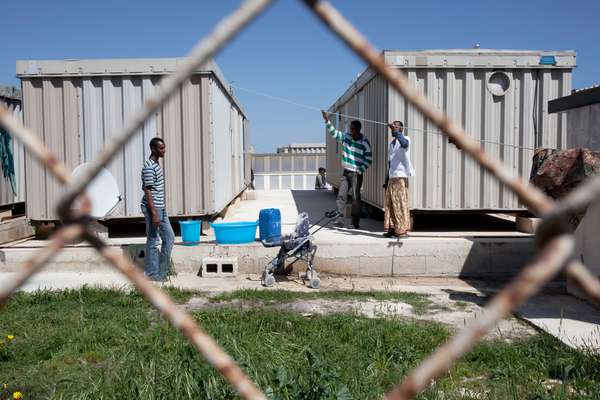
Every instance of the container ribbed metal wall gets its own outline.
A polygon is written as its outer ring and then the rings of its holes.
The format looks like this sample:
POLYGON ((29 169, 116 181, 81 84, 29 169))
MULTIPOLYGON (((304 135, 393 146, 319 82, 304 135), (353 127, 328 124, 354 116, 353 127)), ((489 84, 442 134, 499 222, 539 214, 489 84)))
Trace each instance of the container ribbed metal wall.
MULTIPOLYGON (((244 127, 248 125, 245 115, 235 100, 225 88, 229 87, 215 63, 211 64, 191 77, 161 108, 117 155, 108 168, 116 178, 124 200, 112 217, 138 217, 142 215, 139 206, 142 195, 140 173, 144 160, 150 156, 149 140, 157 135, 165 140, 167 151, 163 166, 166 180, 166 196, 168 211, 173 216, 214 214, 222 210, 246 186, 244 127)), ((115 132, 143 103, 153 92, 164 74, 176 70, 179 59, 157 59, 150 60, 21 61, 17 63, 17 72, 22 81, 25 124, 41 135, 44 142, 71 170, 81 163, 91 161, 115 132)), ((54 208, 61 191, 60 185, 29 156, 26 160, 27 170, 27 214, 33 220, 53 220, 57 218, 54 208)))
MULTIPOLYGON (((575 63, 575 52, 553 52, 556 65, 540 65, 541 56, 550 53, 479 50, 465 51, 440 51, 421 52, 383 52, 387 63, 403 70, 411 84, 427 96, 428 100, 464 126, 467 132, 481 142, 482 147, 510 167, 515 175, 529 177, 534 147, 566 148, 566 116, 547 113, 547 101, 571 93, 571 73, 575 63)), ((409 180, 411 210, 518 210, 523 208, 514 194, 506 190, 479 166, 450 144, 429 122, 368 68, 329 110, 380 122, 402 120, 411 139, 411 157, 417 176, 409 180)), ((373 166, 366 174, 363 186, 363 200, 382 209, 384 201, 383 185, 387 167, 387 145, 391 138, 385 126, 363 121, 363 131, 372 143, 374 160, 373 166)), ((341 170, 341 147, 327 136, 327 160, 328 180, 335 186, 339 185, 341 170)), ((350 119, 342 118, 337 123, 347 131, 350 119)))
MULTIPOLYGON (((23 144, 13 138, 12 143, 13 160, 14 164, 16 185, 16 193, 14 193, 9 179, 4 177, 4 173, 0 175, 0 205, 7 205, 25 201, 25 153, 23 144)), ((12 87, 0 85, 0 104, 8 109, 20 121, 22 121, 21 95, 21 91, 12 87)))

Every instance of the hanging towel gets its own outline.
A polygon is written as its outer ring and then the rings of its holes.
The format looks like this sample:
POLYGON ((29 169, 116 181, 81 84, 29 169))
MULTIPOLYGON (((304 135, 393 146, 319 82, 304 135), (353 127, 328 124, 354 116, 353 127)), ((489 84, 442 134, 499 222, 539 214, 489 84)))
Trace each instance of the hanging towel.
POLYGON ((15 174, 13 153, 12 146, 12 140, 11 136, 7 132, 0 128, 0 161, 3 173, 4 178, 10 180, 12 191, 15 196, 17 194, 16 187, 16 183, 15 174))

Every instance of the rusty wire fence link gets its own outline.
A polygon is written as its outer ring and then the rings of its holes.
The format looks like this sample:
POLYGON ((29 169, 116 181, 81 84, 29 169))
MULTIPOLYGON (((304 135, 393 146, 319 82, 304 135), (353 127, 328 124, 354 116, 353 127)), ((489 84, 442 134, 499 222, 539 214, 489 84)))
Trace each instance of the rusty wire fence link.
MULTIPOLYGON (((402 73, 386 65, 379 52, 328 2, 316 0, 303 0, 310 10, 376 72, 386 80, 460 149, 465 152, 517 195, 522 203, 543 218, 538 235, 539 253, 516 278, 498 293, 485 308, 483 315, 468 325, 426 359, 386 396, 390 399, 411 399, 425 388, 432 380, 446 372, 488 332, 500 321, 535 294, 562 269, 589 295, 600 303, 600 281, 581 263, 572 259, 574 240, 571 230, 565 222, 571 213, 585 208, 600 197, 600 177, 588 180, 558 204, 534 187, 527 186, 521 178, 513 176, 501 162, 491 157, 455 123, 429 103, 426 98, 410 85, 402 73)), ((46 263, 68 244, 81 239, 88 241, 108 261, 128 278, 135 286, 189 341, 244 399, 266 399, 264 395, 231 358, 199 325, 189 314, 177 307, 170 297, 144 277, 143 273, 121 252, 111 248, 88 229, 90 205, 84 193, 87 186, 98 173, 132 137, 144 123, 188 78, 270 5, 273 0, 246 0, 242 5, 218 24, 215 29, 195 46, 177 72, 163 79, 155 94, 144 105, 116 134, 85 173, 75 180, 69 171, 43 143, 36 134, 21 124, 4 108, 0 107, 0 124, 20 140, 28 151, 67 188, 57 207, 58 213, 66 225, 53 234, 48 245, 27 260, 12 282, 0 284, 0 305, 7 301, 11 295, 46 263), (81 199, 79 213, 73 210, 73 205, 77 198, 81 199)))

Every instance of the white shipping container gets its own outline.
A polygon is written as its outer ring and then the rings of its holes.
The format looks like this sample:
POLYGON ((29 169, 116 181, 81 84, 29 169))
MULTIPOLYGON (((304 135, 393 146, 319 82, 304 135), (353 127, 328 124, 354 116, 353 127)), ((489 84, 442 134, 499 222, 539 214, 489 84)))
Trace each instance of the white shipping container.
MULTIPOLYGON (((142 195, 140 173, 144 160, 150 156, 149 140, 157 135, 165 140, 167 151, 163 166, 166 180, 166 199, 169 214, 175 216, 198 216, 218 213, 249 184, 248 157, 249 148, 248 121, 241 107, 230 93, 229 86, 216 64, 211 62, 198 71, 145 123, 143 127, 118 153, 108 166, 118 183, 124 201, 113 217, 141 217, 140 202, 142 195)), ((22 80, 24 121, 71 170, 81 163, 92 161, 125 121, 134 114, 151 95, 164 75, 176 71, 182 59, 134 59, 120 60, 17 61, 17 76, 22 80)), ((26 156, 26 180, 27 216, 33 220, 56 220, 58 216, 54 207, 62 192, 60 185, 35 159, 26 156)))
MULTIPOLYGON (((384 51, 383 55, 387 64, 402 71, 414 87, 426 96, 433 105, 447 113, 456 123, 462 124, 469 135, 478 140, 486 151, 503 162, 514 174, 528 179, 535 147, 563 148, 567 146, 565 115, 549 114, 547 110, 548 101, 571 92, 571 76, 576 57, 573 51, 553 52, 473 49, 475 50, 436 50, 417 52, 384 51)), ((452 144, 384 80, 368 68, 359 77, 331 107, 329 111, 380 122, 403 121, 411 141, 411 159, 417 175, 410 179, 410 207, 414 210, 498 210, 507 211, 524 209, 514 195, 452 144)), ((373 150, 373 166, 367 171, 363 185, 363 201, 383 209, 384 193, 382 188, 387 170, 387 146, 391 137, 385 125, 363 121, 363 131, 370 140, 373 150)), ((341 174, 341 147, 326 133, 328 181, 338 187, 341 174)), ((347 131, 352 118, 340 117, 336 122, 338 127, 347 131)))

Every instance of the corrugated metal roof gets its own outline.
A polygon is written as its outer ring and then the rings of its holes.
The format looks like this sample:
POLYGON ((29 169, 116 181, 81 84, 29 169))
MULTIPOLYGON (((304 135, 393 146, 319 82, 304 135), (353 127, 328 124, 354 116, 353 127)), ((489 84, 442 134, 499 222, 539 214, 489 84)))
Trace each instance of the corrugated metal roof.
POLYGON ((573 89, 572 93, 577 93, 587 91, 598 88, 600 88, 600 85, 594 85, 589 87, 577 89, 573 89))
MULTIPOLYGON (((446 50, 402 51, 384 50, 382 54, 387 64, 398 68, 441 69, 451 68, 462 69, 495 69, 506 70, 511 69, 544 70, 571 69, 576 66, 576 51, 509 50, 483 49, 448 49, 446 50), (540 65, 541 56, 554 56, 556 60, 556 65, 540 65)), ((330 108, 337 108, 345 103, 375 77, 376 73, 368 66, 351 84, 349 88, 334 103, 330 108)))
POLYGON ((387 63, 391 65, 411 67, 430 67, 483 68, 491 67, 498 68, 506 67, 515 68, 571 68, 576 66, 576 51, 512 50, 484 49, 449 49, 447 50, 401 51, 384 51, 383 54, 387 63), (544 56, 554 57, 556 65, 540 65, 540 59, 544 56))
POLYGON ((548 102, 548 113, 554 113, 564 111, 592 104, 600 103, 600 86, 597 86, 589 88, 573 91, 571 95, 558 98, 548 102))
MULTIPOLYGON (((78 59, 56 60, 17 60, 16 65, 17 77, 22 78, 45 77, 70 77, 103 76, 165 75, 175 72, 186 58, 157 58, 155 59, 78 59)), ((235 97, 231 94, 230 85, 218 65, 212 59, 196 71, 199 74, 214 74, 229 96, 241 112, 247 118, 244 110, 235 97)))

